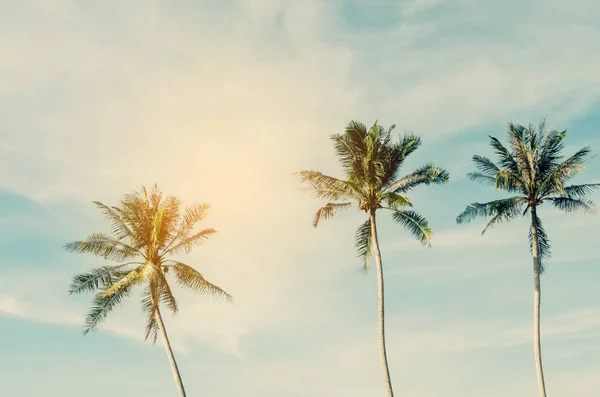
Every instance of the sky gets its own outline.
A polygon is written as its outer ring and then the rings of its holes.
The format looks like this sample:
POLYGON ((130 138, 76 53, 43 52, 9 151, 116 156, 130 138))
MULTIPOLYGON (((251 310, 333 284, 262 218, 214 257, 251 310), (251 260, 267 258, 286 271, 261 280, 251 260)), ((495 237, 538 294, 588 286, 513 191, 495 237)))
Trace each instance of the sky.
MULTIPOLYGON (((67 295, 72 275, 104 264, 100 259, 65 253, 63 244, 108 229, 92 200, 116 205, 123 194, 157 183, 166 194, 179 196, 185 203, 208 202, 212 209, 201 225, 219 232, 184 259, 236 298, 231 304, 176 289, 181 311, 164 318, 189 396, 369 397, 385 393, 378 352, 375 273, 362 274, 353 244, 354 231, 366 215, 353 209, 313 230, 311 217, 322 203, 299 185, 292 173, 308 168, 341 177, 329 138, 352 120, 396 126, 399 133, 411 131, 423 138, 423 146, 406 161, 404 173, 432 160, 450 171, 450 184, 416 189, 408 196, 434 229, 432 248, 424 248, 391 220, 382 218, 379 226, 386 281, 388 356, 396 394, 418 397, 530 396, 537 392, 532 340, 533 285, 525 218, 481 234, 483 221, 457 227, 455 219, 468 203, 501 197, 501 193, 467 181, 472 154, 492 155, 486 135, 504 138, 507 122, 536 123, 545 117, 551 129, 567 129, 566 154, 587 145, 600 154, 600 52, 600 4, 593 0, 509 0, 501 2, 422 0, 407 1, 273 0, 132 1, 0 0, 0 331, 0 394, 8 396, 168 396, 177 393, 162 344, 143 343, 144 323, 137 298, 124 303, 97 332, 82 336, 82 322, 91 297, 67 295)), ((540 213, 553 244, 553 255, 542 281, 542 338, 547 387, 551 395, 596 395, 600 390, 600 290, 599 215, 565 215, 543 207, 540 213)), ((594 158, 578 181, 600 182, 600 159, 594 158)))

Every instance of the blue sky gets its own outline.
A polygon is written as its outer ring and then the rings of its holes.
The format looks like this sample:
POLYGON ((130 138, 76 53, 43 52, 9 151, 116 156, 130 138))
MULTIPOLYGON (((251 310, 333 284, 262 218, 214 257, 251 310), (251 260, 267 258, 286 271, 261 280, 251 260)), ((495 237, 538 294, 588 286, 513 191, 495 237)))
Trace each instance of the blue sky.
MULTIPOLYGON (((414 1, 181 1, 171 5, 155 1, 90 1, 83 4, 65 0, 0 1, 0 264, 1 394, 9 396, 104 396, 108 387, 113 395, 159 397, 176 394, 163 346, 143 343, 144 322, 136 298, 124 304, 97 333, 81 336, 81 324, 90 296, 67 296, 71 276, 102 262, 62 252, 62 244, 106 228, 91 200, 116 203, 123 193, 157 182, 166 193, 213 205, 203 225, 219 232, 185 260, 236 297, 234 305, 200 298, 178 290, 181 311, 166 321, 189 395, 257 397, 371 396, 384 394, 377 346, 375 274, 361 275, 352 237, 364 214, 350 211, 314 230, 309 223, 320 203, 299 187, 291 173, 310 168, 340 176, 328 137, 352 119, 398 125, 397 131, 414 131, 425 143, 406 164, 406 171, 433 160, 451 172, 452 184, 418 189, 409 196, 435 229, 433 249, 423 248, 389 220, 382 218, 380 228, 386 279, 389 366, 397 393, 416 397, 523 396, 537 392, 531 339, 532 279, 525 219, 480 235, 482 223, 458 227, 453 221, 467 203, 499 197, 495 192, 465 180, 473 153, 488 155, 487 134, 503 137, 507 120, 526 124, 546 117, 551 128, 568 130, 567 153, 587 145, 600 154, 600 73, 600 6, 591 0, 504 2, 418 0, 414 1)), ((541 214, 553 243, 553 258, 543 279, 543 354, 549 394, 592 395, 600 390, 600 297, 597 243, 600 227, 597 215, 566 216, 544 208, 541 214)), ((600 182, 600 161, 596 157, 579 181, 600 182)))

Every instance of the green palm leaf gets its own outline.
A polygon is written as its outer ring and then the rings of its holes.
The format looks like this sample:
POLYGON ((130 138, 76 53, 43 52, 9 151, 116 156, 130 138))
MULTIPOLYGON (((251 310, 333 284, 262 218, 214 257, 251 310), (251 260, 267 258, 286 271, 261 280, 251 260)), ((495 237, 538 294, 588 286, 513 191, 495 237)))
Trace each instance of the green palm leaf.
POLYGON ((413 211, 409 211, 393 210, 392 216, 397 223, 402 225, 418 240, 424 245, 431 246, 431 241, 432 231, 428 224, 427 220, 419 214, 413 211))
POLYGON ((169 268, 172 268, 178 284, 200 294, 204 294, 222 297, 226 298, 228 300, 233 300, 232 296, 227 293, 219 287, 211 283, 204 278, 202 274, 189 265, 176 261, 168 261, 173 263, 173 265, 169 265, 169 268))
POLYGON ((98 290, 101 287, 107 288, 114 284, 115 282, 126 274, 123 270, 124 267, 131 264, 136 264, 139 262, 133 262, 115 266, 105 266, 92 270, 89 272, 78 274, 73 277, 72 283, 69 289, 69 294, 91 292, 98 290))
POLYGON ((357 230, 355 234, 355 243, 357 250, 358 257, 362 258, 363 262, 362 270, 366 272, 370 269, 370 261, 372 253, 371 251, 372 241, 371 224, 370 219, 367 219, 357 230))
POLYGON ((103 289, 96 295, 86 316, 84 329, 83 333, 86 334, 91 331, 94 331, 100 323, 104 321, 110 312, 123 301, 123 299, 130 295, 131 287, 126 287, 121 289, 110 295, 106 296, 103 289))

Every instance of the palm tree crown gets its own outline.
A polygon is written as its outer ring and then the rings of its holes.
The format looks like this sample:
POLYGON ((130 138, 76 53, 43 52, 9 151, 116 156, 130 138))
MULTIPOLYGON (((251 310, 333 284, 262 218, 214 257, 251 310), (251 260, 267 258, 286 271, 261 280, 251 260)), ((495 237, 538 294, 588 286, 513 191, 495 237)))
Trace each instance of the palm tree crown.
POLYGON ((209 282, 196 270, 190 266, 174 259, 170 259, 171 255, 189 251, 214 233, 215 229, 205 229, 194 233, 195 224, 204 218, 209 208, 208 204, 194 204, 182 211, 180 200, 172 196, 164 198, 161 192, 156 185, 149 191, 143 186, 141 192, 125 195, 119 206, 108 206, 99 202, 94 202, 111 224, 111 234, 94 233, 82 241, 76 241, 68 244, 64 247, 71 252, 92 254, 117 263, 74 276, 69 294, 98 291, 86 318, 84 333, 94 330, 121 301, 130 294, 136 286, 144 284, 142 307, 147 316, 146 339, 150 337, 156 342, 158 327, 156 314, 161 303, 165 305, 174 313, 178 310, 177 303, 167 280, 167 275, 172 273, 177 283, 196 292, 220 296, 231 299, 230 295, 217 286, 209 282))
MULTIPOLYGON (((352 121, 347 126, 344 133, 331 136, 337 156, 345 172, 344 180, 325 175, 317 171, 308 170, 299 172, 300 181, 309 185, 317 197, 331 201, 316 212, 312 226, 317 227, 320 221, 333 217, 339 210, 356 205, 359 209, 369 213, 380 209, 391 210, 394 220, 407 228, 411 234, 424 244, 429 246, 431 235, 431 230, 426 219, 419 214, 409 209, 413 204, 404 194, 419 185, 440 184, 445 183, 450 179, 447 171, 432 164, 426 164, 406 176, 397 177, 407 157, 421 146, 421 139, 410 133, 406 134, 397 142, 393 142, 391 134, 395 126, 385 129, 376 122, 369 130, 360 122, 352 121)), ((370 220, 366 220, 356 231, 356 244, 360 256, 365 259, 365 269, 368 269, 368 260, 371 254, 371 233, 370 220)))
POLYGON ((486 157, 476 155, 472 157, 477 171, 468 174, 471 180, 495 186, 496 190, 504 190, 515 195, 511 197, 484 203, 472 203, 456 218, 459 224, 466 223, 478 217, 491 217, 482 233, 496 224, 508 221, 531 212, 532 218, 532 226, 529 237, 531 246, 533 240, 531 230, 536 229, 539 241, 540 273, 544 271, 544 261, 548 259, 550 254, 550 242, 535 209, 545 202, 551 202, 555 208, 567 212, 571 212, 581 210, 587 212, 593 211, 594 203, 587 199, 588 195, 600 186, 600 184, 567 185, 570 179, 584 170, 590 151, 590 147, 584 147, 571 156, 565 159, 562 153, 564 148, 563 141, 567 131, 548 131, 543 120, 537 128, 531 125, 525 127, 511 122, 508 126, 508 136, 509 148, 505 147, 497 138, 490 136, 490 143, 497 157, 496 163, 486 157))

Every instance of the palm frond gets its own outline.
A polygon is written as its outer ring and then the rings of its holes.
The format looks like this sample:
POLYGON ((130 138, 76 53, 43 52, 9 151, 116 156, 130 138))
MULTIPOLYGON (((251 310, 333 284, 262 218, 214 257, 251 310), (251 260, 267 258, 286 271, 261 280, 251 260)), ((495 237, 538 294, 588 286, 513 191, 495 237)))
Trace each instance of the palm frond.
MULTIPOLYGON (((347 125, 343 134, 335 134, 330 137, 333 142, 335 152, 348 178, 351 179, 355 176, 359 179, 364 178, 362 160, 366 154, 365 139, 368 133, 366 126, 362 123, 357 121, 351 121, 347 125)), ((329 198, 335 200, 338 198, 329 198)))
POLYGON ((158 295, 161 303, 165 304, 173 312, 171 313, 176 313, 178 310, 178 305, 167 280, 166 279, 164 274, 161 270, 157 272, 158 278, 158 295))
POLYGON ((139 283, 143 280, 145 271, 149 265, 147 264, 143 264, 131 270, 126 273, 119 279, 107 289, 106 289, 103 296, 109 296, 113 294, 122 289, 128 289, 139 283))
POLYGON ((119 262, 139 256, 143 257, 143 253, 137 249, 116 239, 101 233, 93 233, 85 241, 75 241, 67 244, 63 247, 68 251, 78 253, 87 253, 102 257, 105 259, 119 262))
POLYGON ((369 218, 364 223, 360 225, 355 234, 355 243, 357 250, 358 257, 363 259, 363 265, 361 269, 366 272, 370 269, 370 261, 372 254, 371 250, 372 242, 371 223, 369 218))
POLYGON ((402 135, 399 142, 399 146, 401 150, 403 160, 407 158, 411 154, 417 150, 422 144, 422 139, 414 134, 409 132, 402 135))
POLYGON ((413 205, 411 201, 405 196, 390 191, 383 194, 382 196, 383 200, 387 203, 387 206, 397 210, 400 207, 412 207, 413 205))
POLYGON ((119 241, 126 239, 128 239, 135 244, 136 238, 135 234, 125 222, 120 215, 117 209, 108 206, 98 201, 92 202, 100 209, 104 216, 109 222, 111 226, 111 232, 115 238, 119 241))
POLYGON ((511 220, 520 215, 523 202, 522 198, 517 196, 512 198, 497 200, 486 203, 473 203, 467 206, 465 210, 457 217, 456 222, 459 224, 465 224, 477 218, 481 218, 492 217, 492 219, 483 232, 484 232, 490 227, 497 223, 511 220))
POLYGON ((576 185, 564 186, 564 190, 567 197, 575 199, 582 199, 591 194, 597 189, 600 189, 600 182, 595 184, 588 184, 576 185))
POLYGON ((535 226, 537 234, 538 240, 538 253, 540 260, 540 266, 539 273, 543 274, 547 266, 547 261, 550 257, 551 253, 550 250, 551 246, 550 241, 540 219, 538 215, 532 216, 532 222, 529 233, 530 248, 533 253, 533 230, 535 226))
POLYGON ((520 171, 518 165, 510 151, 495 137, 489 136, 490 143, 498 159, 499 168, 504 169, 508 171, 514 175, 519 175, 520 171))
POLYGON ((206 217, 207 213, 210 208, 210 205, 205 203, 195 203, 185 208, 181 217, 179 227, 177 231, 169 243, 162 250, 167 251, 176 243, 181 240, 187 239, 191 234, 194 228, 195 224, 202 220, 206 217))
POLYGON ((472 156, 472 160, 475 164, 475 168, 481 173, 488 176, 493 177, 500 171, 500 168, 491 160, 489 158, 477 155, 472 156))
POLYGON ((298 174, 300 182, 308 185, 311 189, 317 198, 330 200, 333 201, 358 198, 361 196, 359 191, 351 182, 342 180, 322 174, 321 172, 308 170, 304 171, 300 171, 298 174))
POLYGON ((589 200, 585 200, 568 197, 552 197, 548 198, 553 204, 556 208, 565 212, 571 212, 582 211, 585 213, 594 213, 595 211, 594 207, 595 203, 589 200))
POLYGON ((125 275, 123 268, 131 264, 138 264, 138 262, 132 262, 115 266, 105 266, 91 270, 89 272, 77 274, 73 277, 71 285, 69 289, 69 294, 74 294, 88 292, 92 292, 102 287, 107 288, 114 284, 119 279, 125 275))
POLYGON ((164 256, 168 254, 176 254, 182 251, 188 253, 195 247, 200 245, 210 236, 216 233, 216 230, 209 228, 200 231, 192 235, 180 240, 174 245, 161 253, 161 256, 164 256))
POLYGON ((444 169, 430 163, 423 166, 411 173, 394 182, 387 190, 397 193, 401 193, 406 192, 419 185, 442 184, 449 182, 449 173, 444 169))
POLYGON ((169 260, 173 264, 168 266, 173 269, 176 280, 178 284, 200 294, 206 294, 225 298, 228 300, 234 299, 227 293, 219 287, 211 283, 204 278, 203 275, 192 267, 181 262, 169 260))
POLYGON ((141 302, 143 311, 146 315, 147 320, 146 323, 145 336, 144 340, 148 340, 150 337, 152 344, 156 343, 158 332, 158 326, 155 315, 158 308, 159 297, 157 290, 158 289, 156 280, 151 280, 144 289, 141 302))
POLYGON ((409 211, 397 210, 389 208, 385 208, 392 210, 392 216, 395 221, 403 226, 419 241, 424 245, 430 246, 432 231, 428 224, 427 220, 419 214, 413 211, 409 211))
POLYGON ((494 176, 490 176, 480 172, 472 172, 467 174, 467 177, 472 181, 481 182, 479 183, 486 184, 492 186, 496 186, 496 177, 494 176))
POLYGON ((587 158, 591 151, 590 147, 584 147, 578 151, 573 155, 559 164, 549 172, 547 177, 541 182, 538 188, 539 194, 542 198, 552 194, 558 194, 565 195, 566 193, 564 185, 565 182, 585 169, 587 158))
POLYGON ((551 171, 557 166, 562 158, 562 150, 565 148, 562 142, 566 134, 566 130, 560 132, 556 131, 552 131, 547 134, 546 138, 537 162, 539 176, 541 180, 546 179, 551 171))
POLYGON ((105 290, 101 290, 95 297, 85 319, 85 327, 83 333, 85 334, 96 329, 99 324, 105 320, 107 316, 116 306, 122 302, 124 298, 130 295, 131 287, 128 287, 120 289, 111 295, 105 296, 105 290))
POLYGON ((321 220, 326 220, 332 218, 339 210, 343 209, 348 208, 355 203, 328 203, 319 209, 315 214, 313 220, 312 226, 316 228, 321 220))

